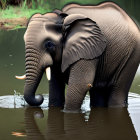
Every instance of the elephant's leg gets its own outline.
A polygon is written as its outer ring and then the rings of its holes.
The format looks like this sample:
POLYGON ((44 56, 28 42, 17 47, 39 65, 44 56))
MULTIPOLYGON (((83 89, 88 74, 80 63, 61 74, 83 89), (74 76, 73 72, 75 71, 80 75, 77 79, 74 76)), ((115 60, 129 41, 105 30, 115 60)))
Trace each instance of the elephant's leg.
POLYGON ((57 69, 53 70, 55 69, 52 69, 51 76, 51 80, 49 82, 49 106, 60 107, 64 107, 65 97, 65 85, 62 74, 58 72, 59 73, 55 72, 57 69))
POLYGON ((85 96, 87 91, 90 89, 94 79, 95 75, 96 68, 97 62, 96 60, 80 60, 74 64, 71 68, 70 73, 68 84, 67 92, 65 102, 65 110, 72 111, 79 111, 81 107, 82 102, 85 96))
POLYGON ((116 82, 110 87, 110 96, 108 106, 111 107, 123 107, 127 105, 128 93, 134 78, 134 77, 139 65, 139 51, 137 50, 135 50, 131 55, 130 57, 126 63, 124 67, 121 71, 118 77, 117 78, 116 82))

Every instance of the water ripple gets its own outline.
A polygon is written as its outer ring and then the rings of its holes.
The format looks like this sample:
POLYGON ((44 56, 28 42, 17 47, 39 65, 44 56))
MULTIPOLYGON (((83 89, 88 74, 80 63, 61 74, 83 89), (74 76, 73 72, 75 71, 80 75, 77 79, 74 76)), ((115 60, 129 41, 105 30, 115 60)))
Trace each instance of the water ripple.
MULTIPOLYGON (((28 106, 26 102, 23 97, 24 96, 19 94, 21 93, 16 93, 16 91, 14 95, 12 95, 0 96, 0 108, 25 108, 23 107, 28 106)), ((128 111, 129 109, 132 113, 132 110, 137 111, 135 110, 140 110, 140 95, 135 93, 129 93, 128 102, 129 106, 128 104, 128 111)), ((90 111, 89 103, 90 101, 89 95, 88 94, 85 98, 81 107, 81 110, 84 112, 90 111)), ((43 94, 44 98, 44 101, 42 105, 41 106, 42 109, 44 110, 48 109, 48 101, 49 95, 47 94, 43 94)))

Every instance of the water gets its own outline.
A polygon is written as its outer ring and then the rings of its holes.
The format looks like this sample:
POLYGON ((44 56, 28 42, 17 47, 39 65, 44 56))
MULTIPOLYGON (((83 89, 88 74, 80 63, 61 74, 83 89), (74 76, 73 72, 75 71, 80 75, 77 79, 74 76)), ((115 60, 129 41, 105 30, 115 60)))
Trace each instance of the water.
MULTIPOLYGON (((19 29, 21 30, 7 31, 0 31, 0 125, 0 140, 17 140, 21 139, 34 140, 54 140, 58 139, 65 140, 73 140, 77 139, 86 140, 125 140, 123 139, 131 140, 135 140, 140 139, 140 86, 140 66, 137 72, 130 90, 129 99, 129 104, 128 108, 94 108, 90 111, 89 104, 89 96, 86 96, 82 106, 82 113, 73 114, 69 113, 65 113, 59 108, 52 108, 48 109, 48 94, 44 94, 45 100, 41 107, 42 108, 32 108, 28 107, 24 100, 22 95, 24 86, 24 81, 20 81, 15 79, 15 75, 21 75, 25 73, 25 66, 24 58, 25 54, 23 38, 24 33, 26 29, 19 29)), ((115 0, 122 8, 126 10, 129 15, 133 18, 139 26, 140 20, 139 10, 140 8, 140 0, 129 0, 131 1, 123 0, 115 0)), ((58 3, 58 0, 48 0, 51 9, 60 8, 66 3, 71 0, 60 0, 58 3)), ((44 76, 36 93, 48 93, 48 82, 44 76)), ((75 2, 83 3, 88 4, 93 4, 103 1, 101 0, 86 0, 85 2, 81 0, 75 0, 75 2)))
POLYGON ((90 110, 89 105, 89 96, 87 95, 83 103, 82 108, 82 113, 65 113, 59 108, 52 108, 48 109, 48 95, 44 95, 45 100, 41 108, 34 108, 27 106, 23 100, 23 97, 18 95, 12 96, 0 96, 0 107, 1 107, 0 111, 1 113, 0 118, 1 122, 0 129, 0 136, 7 140, 12 139, 24 139, 31 140, 35 139, 40 140, 49 140, 47 139, 53 140, 57 139, 66 140, 75 140, 79 139, 84 140, 92 140, 93 138, 96 140, 121 140, 125 139, 130 140, 137 140, 140 136, 140 127, 139 123, 140 119, 140 95, 134 93, 130 93, 129 98, 129 104, 128 108, 94 108, 90 110))

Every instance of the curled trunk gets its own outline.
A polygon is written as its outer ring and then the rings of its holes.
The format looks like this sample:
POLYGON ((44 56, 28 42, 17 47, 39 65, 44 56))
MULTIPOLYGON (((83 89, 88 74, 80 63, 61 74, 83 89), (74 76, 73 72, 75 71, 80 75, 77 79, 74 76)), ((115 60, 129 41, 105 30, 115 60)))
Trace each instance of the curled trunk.
POLYGON ((25 62, 26 66, 26 80, 24 90, 24 97, 27 103, 32 106, 37 106, 41 104, 42 104, 43 100, 43 96, 41 95, 36 95, 35 97, 35 93, 38 86, 42 77, 43 73, 43 71, 41 67, 40 60, 40 55, 39 51, 34 48, 28 47, 28 49, 26 49, 26 64, 25 62))

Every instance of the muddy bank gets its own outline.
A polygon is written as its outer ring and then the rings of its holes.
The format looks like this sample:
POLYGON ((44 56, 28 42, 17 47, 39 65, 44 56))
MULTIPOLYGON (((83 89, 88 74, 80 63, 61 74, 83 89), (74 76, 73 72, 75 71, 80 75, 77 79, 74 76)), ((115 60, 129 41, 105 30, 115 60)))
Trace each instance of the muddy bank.
POLYGON ((19 18, 5 19, 0 19, 0 30, 10 30, 18 28, 25 28, 27 24, 28 19, 25 17, 21 17, 23 18, 19 18))

